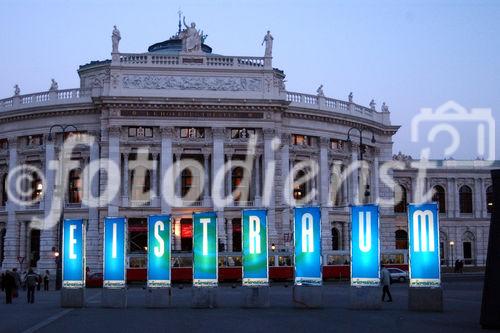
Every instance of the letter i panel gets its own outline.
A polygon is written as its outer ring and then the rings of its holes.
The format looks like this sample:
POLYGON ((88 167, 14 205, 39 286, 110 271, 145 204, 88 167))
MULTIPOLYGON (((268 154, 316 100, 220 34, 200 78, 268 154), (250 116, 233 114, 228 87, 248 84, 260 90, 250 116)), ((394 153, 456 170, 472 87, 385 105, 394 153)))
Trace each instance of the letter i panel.
POLYGON ((440 287, 440 263, 439 230, 439 216, 437 203, 429 203, 427 204, 409 204, 408 209, 409 252, 409 265, 410 287, 440 287))
POLYGON ((104 259, 103 264, 103 287, 108 288, 124 288, 126 280, 126 240, 127 228, 126 219, 123 217, 106 217, 104 220, 104 244, 103 255, 104 259))
POLYGON ((351 286, 378 286, 380 282, 380 248, 379 225, 379 208, 377 205, 367 204, 369 205, 351 206, 351 286))
POLYGON ((217 225, 216 212, 205 212, 193 214, 193 286, 198 287, 215 287, 218 283, 218 252, 217 225))
POLYGON ((242 215, 242 237, 243 265, 242 270, 243 274, 242 281, 244 286, 267 286, 269 283, 268 260, 267 210, 243 210, 242 215))
POLYGON ((148 257, 147 284, 148 288, 166 288, 171 286, 171 220, 170 215, 152 215, 148 217, 148 257))
POLYGON ((84 269, 85 265, 85 225, 82 219, 65 219, 63 223, 63 231, 62 268, 62 284, 63 288, 83 288, 85 284, 85 273, 84 269))
POLYGON ((294 254, 295 266, 295 285, 314 285, 318 286, 322 285, 321 250, 321 213, 319 207, 306 207, 302 208, 295 208, 294 213, 294 240, 295 250, 294 254))

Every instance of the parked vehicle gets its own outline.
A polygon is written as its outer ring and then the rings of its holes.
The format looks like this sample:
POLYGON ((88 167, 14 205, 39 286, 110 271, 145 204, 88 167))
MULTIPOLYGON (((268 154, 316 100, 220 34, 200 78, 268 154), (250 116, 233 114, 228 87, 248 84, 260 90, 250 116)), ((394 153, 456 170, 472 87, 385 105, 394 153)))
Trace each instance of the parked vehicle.
POLYGON ((408 272, 406 271, 404 271, 398 268, 388 268, 390 274, 391 280, 391 282, 395 281, 404 282, 408 279, 408 272))

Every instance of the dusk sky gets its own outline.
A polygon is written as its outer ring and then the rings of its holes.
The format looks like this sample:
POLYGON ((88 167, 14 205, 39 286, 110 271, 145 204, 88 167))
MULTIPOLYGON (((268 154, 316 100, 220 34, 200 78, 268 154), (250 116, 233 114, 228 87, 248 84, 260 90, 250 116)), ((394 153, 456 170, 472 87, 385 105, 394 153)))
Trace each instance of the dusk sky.
MULTIPOLYGON (((217 54, 263 56, 262 38, 268 28, 274 36, 273 65, 285 71, 287 90, 314 94, 319 85, 323 83, 326 96, 346 100, 350 90, 354 93, 354 101, 365 106, 374 98, 378 109, 384 100, 390 106, 392 123, 403 127, 394 138, 394 153, 400 150, 417 158, 425 143, 411 144, 410 139, 410 120, 424 107, 436 108, 451 99, 468 108, 476 107, 491 108, 494 117, 499 117, 500 101, 500 2, 495 1, 258 1, 59 1, 3 0, 0 4, 0 30, 1 58, 0 99, 12 96, 14 84, 19 84, 22 94, 48 90, 51 78, 55 78, 61 89, 79 87, 78 66, 93 60, 110 59, 111 33, 114 24, 118 25, 122 36, 120 52, 144 53, 149 45, 167 39, 177 31, 177 11, 181 8, 188 22, 194 21, 208 36, 206 42, 217 54)), ((454 158, 475 159, 474 126, 462 124, 459 128, 465 141, 454 158)), ((432 147, 432 157, 441 158, 449 137, 443 133, 432 147)), ((500 155, 500 141, 497 134, 497 160, 500 155)))

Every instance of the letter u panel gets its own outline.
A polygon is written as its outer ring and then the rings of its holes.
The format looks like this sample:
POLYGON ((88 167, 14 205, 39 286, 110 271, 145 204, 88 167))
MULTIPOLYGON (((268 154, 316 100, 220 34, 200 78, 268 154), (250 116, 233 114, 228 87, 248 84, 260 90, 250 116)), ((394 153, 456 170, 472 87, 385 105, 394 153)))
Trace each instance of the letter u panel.
POLYGON ((294 255, 295 265, 295 285, 314 285, 318 286, 322 285, 321 252, 321 215, 319 207, 306 207, 302 208, 295 208, 294 213, 294 239, 295 251, 294 255))
POLYGON ((170 215, 152 215, 148 217, 148 257, 147 284, 148 288, 166 288, 171 286, 171 220, 170 215))
POLYGON ((63 288, 83 288, 85 284, 85 273, 84 269, 85 265, 85 226, 82 219, 65 219, 63 223, 63 232, 62 239, 63 243, 62 256, 62 284, 63 288))
POLYGON ((410 287, 440 287, 440 268, 439 225, 439 216, 437 203, 428 203, 426 204, 409 204, 408 209, 409 252, 409 265, 410 287))
POLYGON ((379 207, 376 205, 351 206, 351 286, 378 286, 380 282, 380 257, 379 224, 379 207))
POLYGON ((193 214, 193 229, 194 233, 193 242, 193 285, 196 287, 215 287, 218 283, 218 250, 216 216, 216 212, 206 212, 204 213, 197 213, 193 214))
POLYGON ((242 281, 244 286, 267 286, 269 283, 268 260, 267 210, 243 210, 242 217, 242 239, 243 265, 242 269, 243 273, 242 281))
POLYGON ((123 217, 106 217, 104 220, 104 245, 103 254, 104 258, 103 265, 103 287, 108 288, 124 288, 126 280, 126 258, 125 254, 126 248, 126 235, 127 231, 126 224, 126 219, 123 217))

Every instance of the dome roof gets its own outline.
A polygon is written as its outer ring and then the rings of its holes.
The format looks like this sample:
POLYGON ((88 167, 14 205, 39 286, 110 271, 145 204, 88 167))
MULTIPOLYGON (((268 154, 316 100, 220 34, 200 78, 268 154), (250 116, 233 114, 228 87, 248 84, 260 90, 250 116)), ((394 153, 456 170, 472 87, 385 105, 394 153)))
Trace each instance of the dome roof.
MULTIPOLYGON (((178 53, 182 51, 182 40, 176 36, 174 36, 168 40, 150 45, 147 52, 158 53, 178 53)), ((212 48, 205 44, 201 44, 201 48, 204 53, 212 53, 212 48)))

